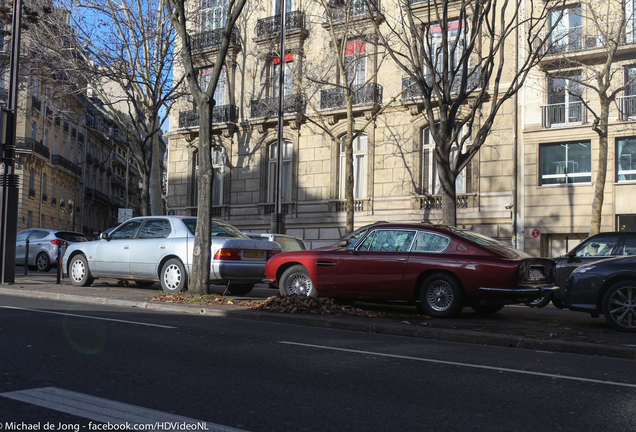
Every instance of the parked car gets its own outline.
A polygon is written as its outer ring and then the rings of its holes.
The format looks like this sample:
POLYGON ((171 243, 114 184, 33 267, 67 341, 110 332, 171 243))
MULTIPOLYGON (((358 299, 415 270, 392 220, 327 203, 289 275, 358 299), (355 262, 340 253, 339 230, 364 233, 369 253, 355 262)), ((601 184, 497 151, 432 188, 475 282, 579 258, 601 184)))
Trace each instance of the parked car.
POLYGON ((555 264, 553 260, 533 257, 488 237, 471 231, 445 226, 415 223, 383 223, 372 227, 352 245, 276 255, 267 262, 265 283, 276 283, 282 295, 299 294, 310 296, 321 295, 336 298, 386 300, 400 300, 419 304, 428 315, 435 317, 452 317, 468 305, 478 312, 491 313, 499 311, 506 304, 521 303, 540 297, 557 288, 554 284, 555 264))
POLYGON ((377 225, 381 224, 390 223, 386 221, 379 221, 361 227, 351 232, 343 237, 332 245, 327 247, 347 247, 354 243, 362 236, 367 233, 369 229, 377 225))
MULTIPOLYGON (((96 278, 105 277, 135 281, 138 286, 149 286, 158 281, 166 293, 176 293, 186 290, 192 267, 195 231, 197 219, 193 217, 163 216, 147 216, 129 219, 109 234, 101 234, 99 241, 73 245, 67 249, 63 259, 64 273, 69 275, 72 284, 78 286, 89 286, 96 278)), ((228 291, 235 295, 245 295, 263 278, 265 265, 268 258, 280 252, 280 246, 275 242, 251 240, 235 227, 221 220, 211 220, 212 241, 209 284, 228 284, 228 291)))
POLYGON ((566 293, 565 284, 572 272, 578 267, 595 261, 622 256, 636 255, 636 232, 630 232, 621 231, 617 232, 607 232, 594 235, 587 238, 574 248, 567 254, 554 259, 556 263, 556 283, 559 287, 559 290, 533 302, 529 302, 527 305, 533 307, 545 307, 551 300, 555 306, 562 308, 566 293))
POLYGON ((282 252, 297 251, 301 251, 308 250, 303 239, 293 236, 280 234, 268 233, 258 233, 244 232, 245 235, 252 239, 257 240, 264 240, 273 241, 279 244, 282 252))
POLYGON ((620 331, 636 333, 636 256, 628 256, 592 262, 579 267, 573 271, 566 283, 566 294, 564 302, 564 306, 570 310, 586 312, 597 318, 602 313, 610 325, 620 331))
POLYGON ((61 230, 40 228, 21 230, 16 237, 16 265, 25 265, 26 245, 27 239, 29 243, 29 254, 26 265, 30 268, 41 271, 48 272, 55 265, 57 265, 58 249, 60 247, 77 242, 87 242, 88 240, 84 234, 77 232, 61 230))

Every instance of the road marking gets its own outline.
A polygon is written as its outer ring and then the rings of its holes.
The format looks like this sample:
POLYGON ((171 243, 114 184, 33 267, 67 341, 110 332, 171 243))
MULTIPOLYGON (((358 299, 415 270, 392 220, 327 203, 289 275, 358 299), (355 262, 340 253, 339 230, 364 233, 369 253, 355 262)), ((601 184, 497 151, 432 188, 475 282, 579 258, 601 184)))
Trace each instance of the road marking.
MULTIPOLYGON (((1 393, 0 396, 81 417, 87 419, 112 425, 125 425, 130 430, 142 430, 146 431, 159 430, 163 432, 168 431, 195 431, 232 432, 245 432, 243 430, 216 424, 142 407, 53 387, 1 393)), ((111 430, 120 430, 120 428, 114 428, 111 430)))
POLYGON ((174 329, 178 327, 162 325, 147 323, 115 319, 82 315, 69 313, 65 312, 58 312, 17 307, 11 306, 0 306, 2 308, 19 310, 35 312, 52 314, 84 318, 91 319, 108 321, 131 324, 162 328, 170 329, 174 329))
POLYGON ((283 344, 337 351, 394 358, 440 364, 491 370, 501 372, 506 372, 545 377, 583 382, 602 384, 632 388, 636 388, 636 384, 599 380, 563 375, 553 374, 515 369, 465 363, 432 359, 417 357, 388 354, 375 352, 341 348, 284 341, 277 341, 283 344))

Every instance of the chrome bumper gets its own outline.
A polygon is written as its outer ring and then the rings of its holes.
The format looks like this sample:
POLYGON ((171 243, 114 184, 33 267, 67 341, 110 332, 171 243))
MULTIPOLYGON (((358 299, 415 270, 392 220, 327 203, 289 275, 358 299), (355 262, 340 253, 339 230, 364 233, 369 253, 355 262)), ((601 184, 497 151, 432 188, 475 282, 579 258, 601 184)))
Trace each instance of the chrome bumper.
POLYGON ((480 287, 479 290, 488 292, 511 293, 523 294, 524 293, 534 293, 553 292, 559 290, 559 286, 554 286, 550 287, 539 287, 517 288, 496 288, 480 287))

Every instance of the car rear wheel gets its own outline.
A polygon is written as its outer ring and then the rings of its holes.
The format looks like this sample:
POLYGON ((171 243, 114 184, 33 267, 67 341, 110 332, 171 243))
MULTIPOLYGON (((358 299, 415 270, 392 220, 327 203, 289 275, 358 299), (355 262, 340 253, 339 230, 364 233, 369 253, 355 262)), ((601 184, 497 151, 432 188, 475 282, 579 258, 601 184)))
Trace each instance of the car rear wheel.
POLYGON ((423 282, 420 291, 420 299, 421 305, 427 315, 439 318, 450 318, 458 314, 462 308, 462 292, 457 281, 453 276, 442 273, 436 273, 427 277, 423 282))
POLYGON ((279 289, 281 295, 292 295, 296 294, 308 297, 317 297, 318 294, 314 287, 312 280, 306 268, 301 265, 295 265, 286 270, 283 274, 280 280, 279 289))
POLYGON ((43 252, 36 257, 36 262, 37 268, 39 271, 46 272, 50 271, 51 267, 51 261, 47 253, 43 252))
POLYGON ((140 281, 136 280, 135 283, 138 287, 143 288, 147 288, 152 286, 156 283, 153 281, 140 281))
POLYGON ((232 295, 241 296, 243 296, 251 292, 254 287, 254 284, 230 284, 227 289, 232 295))
POLYGON ((529 307, 536 308, 542 308, 548 305, 553 298, 552 294, 548 294, 547 296, 533 300, 534 301, 525 302, 524 304, 529 307))
POLYGON ((72 285, 82 287, 89 286, 93 283, 94 279, 91 275, 88 266, 86 257, 81 254, 79 255, 75 255, 70 261, 68 273, 71 280, 72 285))
POLYGON ((504 305, 478 305, 476 304, 471 306, 471 307, 475 312, 485 314, 493 314, 500 311, 502 308, 503 310, 504 305))
POLYGON ((163 290, 167 293, 178 293, 186 290, 187 284, 187 277, 184 266, 180 260, 174 258, 167 261, 162 268, 161 273, 161 285, 163 290))
POLYGON ((606 319, 611 326, 620 331, 636 333, 636 283, 629 281, 623 281, 613 285, 607 292, 603 299, 603 313, 606 319))

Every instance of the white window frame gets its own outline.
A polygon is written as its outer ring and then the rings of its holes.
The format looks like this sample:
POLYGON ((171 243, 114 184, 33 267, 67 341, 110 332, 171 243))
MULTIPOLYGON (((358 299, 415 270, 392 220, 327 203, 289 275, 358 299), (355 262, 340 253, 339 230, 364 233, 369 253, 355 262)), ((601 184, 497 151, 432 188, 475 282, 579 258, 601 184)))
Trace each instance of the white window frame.
MULTIPOLYGON (((422 187, 428 183, 428 190, 424 191, 424 194, 437 195, 441 195, 441 184, 439 177, 437 158, 435 150, 435 144, 430 133, 430 128, 427 127, 422 130, 422 152, 421 156, 422 164, 422 187), (425 168, 425 153, 429 154, 427 170, 425 168)), ((466 193, 466 167, 456 176, 455 187, 456 194, 462 194, 466 193)), ((457 145, 451 146, 450 163, 453 164, 457 155, 457 145)), ((463 128, 458 137, 459 141, 465 133, 463 128)))
POLYGON ((347 44, 345 54, 346 86, 348 85, 354 90, 362 86, 366 83, 367 75, 367 46, 366 42, 358 39, 351 39, 346 42, 347 44), (351 66, 355 61, 355 67, 351 66))
POLYGON ((228 0, 201 0, 201 31, 203 32, 217 30, 225 28, 226 24, 228 4, 228 0))
POLYGON ((218 206, 223 205, 223 199, 226 158, 226 152, 224 147, 217 146, 212 148, 212 162, 214 178, 212 193, 212 206, 218 206))
MULTIPOLYGON (((292 170, 293 164, 293 143, 289 140, 283 140, 283 147, 281 179, 281 188, 282 201, 283 203, 291 201, 292 170)), ((267 198, 267 203, 276 203, 276 188, 277 151, 278 143, 273 141, 268 148, 268 180, 267 185, 268 189, 267 198)))
MULTIPOLYGON (((353 176, 354 182, 353 199, 362 199, 366 198, 366 181, 368 142, 368 137, 365 132, 354 139, 353 143, 353 176)), ((346 173, 346 154, 345 143, 340 143, 339 166, 339 199, 345 199, 346 173)), ((347 139, 345 134, 341 139, 347 139)))

